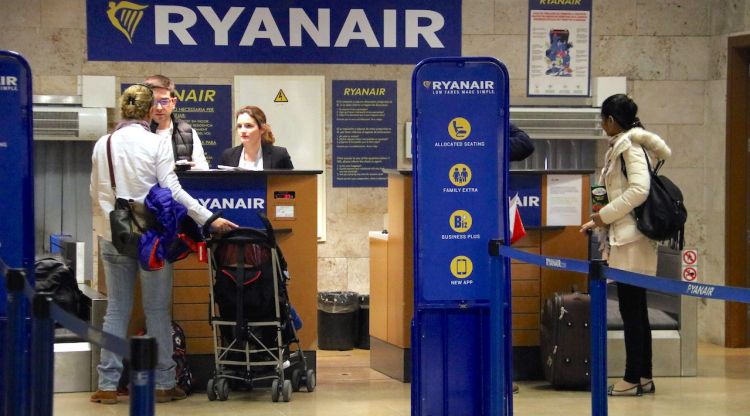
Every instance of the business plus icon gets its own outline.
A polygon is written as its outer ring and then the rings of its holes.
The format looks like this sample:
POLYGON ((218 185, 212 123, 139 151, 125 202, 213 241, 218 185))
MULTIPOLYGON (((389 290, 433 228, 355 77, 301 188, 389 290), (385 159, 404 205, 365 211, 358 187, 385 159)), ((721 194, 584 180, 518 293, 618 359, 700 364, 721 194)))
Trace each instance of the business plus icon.
POLYGON ((113 27, 114 27, 124 35, 131 44, 133 43, 133 37, 137 28, 143 17, 144 11, 149 5, 141 5, 127 1, 114 2, 116 1, 109 1, 108 6, 107 15, 113 27))

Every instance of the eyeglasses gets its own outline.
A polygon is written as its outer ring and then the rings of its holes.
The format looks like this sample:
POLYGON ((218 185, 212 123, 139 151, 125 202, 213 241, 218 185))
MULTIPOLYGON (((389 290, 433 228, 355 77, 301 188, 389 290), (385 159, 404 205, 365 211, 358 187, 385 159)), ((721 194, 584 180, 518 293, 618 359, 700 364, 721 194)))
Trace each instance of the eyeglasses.
POLYGON ((163 98, 155 101, 155 105, 159 105, 163 107, 165 107, 170 104, 172 99, 170 98, 163 98))

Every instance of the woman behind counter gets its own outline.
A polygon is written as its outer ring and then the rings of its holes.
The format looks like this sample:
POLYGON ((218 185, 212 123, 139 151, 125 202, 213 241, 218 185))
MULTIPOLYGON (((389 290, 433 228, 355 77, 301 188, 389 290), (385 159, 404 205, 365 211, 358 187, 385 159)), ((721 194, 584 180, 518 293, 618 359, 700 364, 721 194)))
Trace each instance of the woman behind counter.
POLYGON ((236 114, 236 125, 237 133, 241 141, 240 145, 226 150, 221 154, 220 165, 233 166, 248 170, 283 169, 294 169, 291 158, 286 148, 273 145, 275 141, 271 128, 267 123, 265 114, 261 109, 255 106, 244 106, 236 114))

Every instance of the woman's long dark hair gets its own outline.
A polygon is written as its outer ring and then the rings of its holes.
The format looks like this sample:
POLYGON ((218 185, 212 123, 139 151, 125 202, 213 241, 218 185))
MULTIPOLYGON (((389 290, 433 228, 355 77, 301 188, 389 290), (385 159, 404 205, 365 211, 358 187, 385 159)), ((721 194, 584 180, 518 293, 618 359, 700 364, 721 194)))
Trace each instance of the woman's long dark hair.
POLYGON ((638 106, 631 98, 624 94, 615 94, 605 99, 601 107, 601 114, 604 118, 611 116, 620 126, 624 131, 636 127, 644 128, 637 116, 638 106))

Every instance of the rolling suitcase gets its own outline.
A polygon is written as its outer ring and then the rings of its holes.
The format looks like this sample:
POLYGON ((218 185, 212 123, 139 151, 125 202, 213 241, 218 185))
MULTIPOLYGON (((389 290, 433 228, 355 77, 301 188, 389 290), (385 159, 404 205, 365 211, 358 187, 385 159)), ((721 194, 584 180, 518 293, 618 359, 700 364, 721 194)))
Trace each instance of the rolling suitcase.
POLYGON ((546 380, 550 382, 556 389, 587 389, 590 385, 590 330, 589 326, 590 312, 590 295, 575 292, 563 294, 557 293, 551 298, 547 299, 542 309, 540 335, 542 363, 546 380))

